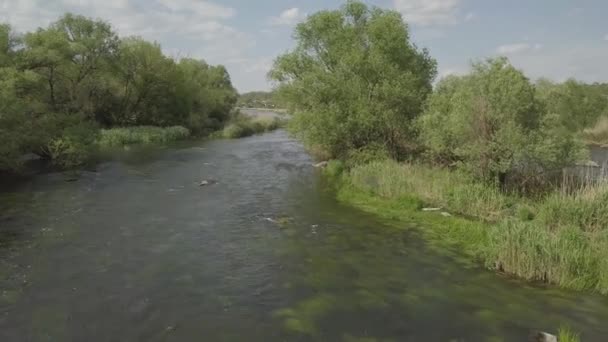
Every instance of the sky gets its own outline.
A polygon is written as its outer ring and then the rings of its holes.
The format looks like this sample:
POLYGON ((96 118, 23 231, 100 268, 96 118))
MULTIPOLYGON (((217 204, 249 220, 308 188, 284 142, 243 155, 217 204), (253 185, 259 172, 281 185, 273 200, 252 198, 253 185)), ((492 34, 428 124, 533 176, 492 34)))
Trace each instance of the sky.
MULTIPOLYGON (((588 82, 608 82, 608 23, 605 19, 608 12, 608 0, 367 0, 368 4, 399 11, 410 27, 412 40, 418 47, 427 47, 438 62, 439 76, 466 73, 471 62, 494 56, 505 55, 532 79, 544 77, 557 81, 573 78, 588 82)), ((295 25, 318 10, 339 8, 345 1, 339 0, 5 0, 0 0, 0 22, 8 22, 18 31, 23 32, 46 26, 67 11, 109 21, 121 36, 135 35, 161 43, 165 52, 174 57, 201 58, 212 64, 223 64, 228 68, 235 86, 241 92, 271 89, 272 85, 265 77, 275 57, 293 47, 292 33, 295 25)))

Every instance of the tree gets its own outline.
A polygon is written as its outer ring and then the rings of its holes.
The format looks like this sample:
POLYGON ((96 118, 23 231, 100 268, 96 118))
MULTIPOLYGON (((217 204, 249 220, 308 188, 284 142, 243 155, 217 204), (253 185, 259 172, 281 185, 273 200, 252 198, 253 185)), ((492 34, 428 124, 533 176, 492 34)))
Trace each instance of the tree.
POLYGON ((545 107, 547 112, 557 115, 561 123, 572 132, 579 132, 586 128, 589 128, 595 125, 600 117, 608 116, 608 90, 605 85, 599 84, 585 84, 572 79, 560 84, 554 84, 546 80, 542 80, 537 83, 537 87, 540 99, 545 107))
POLYGON ((115 57, 118 45, 118 37, 112 30, 110 25, 102 21, 94 21, 85 17, 68 14, 47 28, 25 35, 24 67, 35 71, 45 78, 48 88, 48 100, 53 110, 74 113, 82 113, 91 118, 103 122, 105 113, 100 112, 99 108, 105 99, 98 96, 105 91, 101 87, 104 83, 100 81, 104 72, 109 68, 115 57))
POLYGON ((503 184, 506 175, 510 173, 531 171, 537 173, 567 165, 580 157, 581 146, 553 115, 547 115, 536 97, 535 88, 521 71, 514 68, 505 57, 474 64, 472 72, 468 75, 459 77, 453 76, 441 80, 429 100, 424 114, 419 120, 422 141, 427 147, 429 153, 434 160, 446 164, 455 164, 486 180, 494 180, 503 184))
POLYGON ((203 61, 191 59, 182 59, 178 65, 180 70, 184 76, 185 87, 190 108, 189 127, 196 133, 208 133, 212 131, 220 129, 229 118, 230 113, 236 102, 237 93, 232 84, 227 70, 222 66, 210 66, 203 61))
POLYGON ((436 74, 436 63, 425 50, 420 51, 410 42, 408 28, 399 13, 368 7, 359 1, 348 1, 340 10, 318 12, 296 27, 295 36, 297 45, 294 50, 277 58, 269 75, 277 84, 277 92, 280 99, 286 103, 295 114, 291 124, 305 143, 321 149, 335 157, 345 156, 351 151, 374 145, 384 146, 393 156, 398 156, 411 148, 415 135, 411 123, 420 113, 427 96, 432 91, 432 82, 436 74))

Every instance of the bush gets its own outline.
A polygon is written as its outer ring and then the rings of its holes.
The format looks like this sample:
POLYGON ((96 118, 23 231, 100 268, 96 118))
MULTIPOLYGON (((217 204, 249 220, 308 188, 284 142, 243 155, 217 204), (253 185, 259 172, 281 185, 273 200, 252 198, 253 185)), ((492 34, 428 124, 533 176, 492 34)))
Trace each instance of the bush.
POLYGON ((222 133, 222 138, 233 139, 240 138, 277 130, 285 125, 285 121, 278 117, 272 118, 255 118, 247 116, 238 116, 225 127, 222 133))
POLYGON ((106 129, 101 130, 101 135, 98 144, 103 147, 115 147, 136 144, 161 144, 186 139, 190 137, 190 132, 187 128, 180 126, 175 126, 166 128, 150 126, 139 126, 135 127, 131 127, 106 129))
POLYGON ((583 131, 583 137, 587 143, 598 145, 608 145, 608 117, 601 117, 597 122, 592 128, 588 128, 583 131))
POLYGON ((87 121, 81 121, 73 117, 67 120, 63 120, 64 128, 58 135, 50 140, 47 145, 47 149, 54 164, 66 169, 74 168, 87 162, 91 157, 95 150, 95 145, 98 135, 98 130, 95 124, 87 121), (69 120, 73 123, 68 124, 69 120))
POLYGON ((432 159, 441 163, 457 165, 482 180, 505 183, 508 173, 518 177, 524 185, 535 175, 562 168, 570 165, 582 157, 583 145, 560 122, 558 117, 545 114, 535 94, 535 89, 523 73, 511 66, 505 57, 473 65, 473 72, 468 76, 446 78, 439 83, 435 92, 430 98, 425 112, 418 122, 421 132, 421 141, 426 146, 432 159))

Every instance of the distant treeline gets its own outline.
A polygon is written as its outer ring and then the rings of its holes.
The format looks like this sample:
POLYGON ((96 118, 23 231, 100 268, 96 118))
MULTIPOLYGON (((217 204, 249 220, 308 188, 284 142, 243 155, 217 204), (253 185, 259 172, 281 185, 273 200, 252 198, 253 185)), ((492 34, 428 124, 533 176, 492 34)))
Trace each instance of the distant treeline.
POLYGON ((238 103, 238 107, 249 108, 271 108, 271 109, 279 107, 274 96, 274 92, 255 91, 253 92, 244 93, 239 96, 238 103))
POLYGON ((194 135, 204 135, 223 127, 237 101, 237 95, 227 71, 223 66, 211 66, 201 60, 187 59, 178 60, 164 55, 159 44, 136 37, 120 38, 108 23, 79 16, 68 14, 46 28, 19 35, 8 25, 0 25, 0 170, 19 170, 23 155, 33 153, 68 167, 83 163, 93 150, 101 128, 140 126, 184 126, 194 135))

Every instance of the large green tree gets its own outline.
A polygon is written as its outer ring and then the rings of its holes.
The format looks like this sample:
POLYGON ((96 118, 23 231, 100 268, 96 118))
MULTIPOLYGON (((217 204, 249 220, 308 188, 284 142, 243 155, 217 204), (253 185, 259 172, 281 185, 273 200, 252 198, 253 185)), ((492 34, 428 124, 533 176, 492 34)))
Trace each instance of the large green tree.
POLYGON ((424 102, 432 89, 432 82, 436 74, 436 63, 425 50, 420 50, 410 42, 408 27, 398 12, 369 7, 358 1, 348 1, 341 9, 333 11, 322 11, 308 17, 306 21, 298 25, 295 31, 296 48, 277 58, 269 75, 277 84, 277 92, 280 99, 290 106, 295 115, 292 125, 305 143, 320 149, 334 157, 344 156, 352 151, 372 145, 384 147, 395 156, 407 151, 412 146, 415 136, 411 123, 420 114, 424 102))

